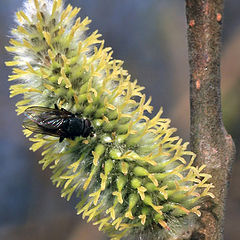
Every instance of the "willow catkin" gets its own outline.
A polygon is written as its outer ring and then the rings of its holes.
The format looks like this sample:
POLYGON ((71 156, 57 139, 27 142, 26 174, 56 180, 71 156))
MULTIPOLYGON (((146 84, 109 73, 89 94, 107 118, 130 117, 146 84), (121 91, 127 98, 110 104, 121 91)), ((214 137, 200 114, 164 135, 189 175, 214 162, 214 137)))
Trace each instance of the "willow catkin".
POLYGON ((16 13, 17 27, 12 30, 13 37, 10 41, 11 46, 5 48, 14 55, 13 61, 5 63, 9 66, 14 66, 13 73, 8 79, 13 82, 10 88, 11 97, 21 94, 23 98, 16 105, 18 114, 23 113, 30 106, 54 107, 55 104, 90 120, 94 128, 95 136, 86 138, 78 137, 74 140, 66 139, 60 143, 56 137, 39 134, 33 134, 28 130, 23 130, 26 136, 34 135, 29 139, 34 142, 31 148, 34 152, 42 147, 43 158, 40 162, 44 169, 49 166, 53 171, 52 180, 54 184, 62 189, 62 196, 69 200, 74 193, 79 197, 79 202, 76 207, 78 214, 82 213, 83 217, 97 225, 114 239, 118 239, 132 234, 139 237, 147 233, 155 235, 155 239, 173 239, 177 236, 185 234, 189 227, 194 225, 195 216, 200 216, 199 203, 206 195, 213 196, 209 191, 213 184, 207 182, 211 176, 202 171, 205 166, 197 167, 192 166, 196 154, 187 150, 188 143, 182 143, 182 139, 172 135, 176 129, 170 127, 170 120, 161 117, 162 109, 151 119, 145 115, 152 112, 151 98, 147 99, 142 92, 144 88, 138 85, 136 80, 132 81, 127 71, 122 68, 123 62, 112 58, 112 49, 104 46, 104 41, 99 39, 101 35, 96 31, 90 35, 86 33, 90 20, 86 18, 82 20, 76 17, 80 9, 68 5, 65 9, 61 0, 31 0, 25 2, 23 9, 16 13))

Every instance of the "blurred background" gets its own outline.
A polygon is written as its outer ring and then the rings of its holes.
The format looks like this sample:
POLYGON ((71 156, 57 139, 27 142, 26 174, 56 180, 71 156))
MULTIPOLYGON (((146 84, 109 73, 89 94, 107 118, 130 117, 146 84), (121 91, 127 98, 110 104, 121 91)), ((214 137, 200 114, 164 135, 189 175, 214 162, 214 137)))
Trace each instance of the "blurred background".
MULTIPOLYGON (((186 32, 185 7, 184 1, 174 0, 120 0, 74 0, 66 2, 82 8, 80 13, 81 17, 89 16, 93 21, 90 26, 92 31, 98 29, 102 34, 107 46, 111 46, 114 51, 114 58, 125 60, 125 67, 133 77, 138 79, 139 84, 147 87, 144 91, 147 96, 153 96, 154 115, 162 105, 164 110, 164 117, 172 118, 172 126, 179 128, 177 134, 181 136, 185 141, 189 141, 189 85, 186 32)), ((60 197, 60 189, 55 189, 50 180, 51 172, 47 170, 43 172, 37 161, 41 159, 40 152, 33 153, 28 150, 30 144, 23 135, 21 126, 22 116, 17 116, 15 112, 15 104, 19 97, 9 99, 9 83, 7 79, 11 72, 10 68, 5 67, 4 62, 10 60, 11 56, 3 47, 8 45, 10 30, 14 25, 13 19, 15 11, 19 10, 22 4, 21 0, 2 1, 0 3, 0 67, 1 71, 0 104, 0 223, 0 240, 103 240, 107 238, 94 227, 82 220, 81 216, 77 216, 74 207, 77 199, 68 202, 60 197)), ((227 129, 234 139, 238 150, 240 141, 240 20, 239 12, 240 6, 240 0, 227 0, 225 6, 222 63, 222 92, 224 119, 227 129)), ((239 153, 237 160, 234 164, 233 168, 227 205, 227 212, 225 220, 225 240, 238 240, 240 235, 240 193, 239 189, 240 177, 239 153)))

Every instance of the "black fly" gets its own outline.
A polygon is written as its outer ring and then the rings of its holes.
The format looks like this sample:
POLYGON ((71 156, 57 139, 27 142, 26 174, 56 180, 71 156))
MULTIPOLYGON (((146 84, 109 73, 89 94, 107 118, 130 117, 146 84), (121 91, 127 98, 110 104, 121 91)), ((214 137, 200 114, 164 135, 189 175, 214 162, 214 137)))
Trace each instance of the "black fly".
POLYGON ((35 133, 39 133, 53 136, 60 137, 58 142, 62 142, 66 138, 75 139, 75 137, 80 136, 84 137, 93 136, 93 128, 91 124, 90 120, 77 117, 76 115, 62 108, 60 110, 55 103, 55 109, 51 108, 44 107, 38 106, 33 106, 26 109, 24 113, 26 117, 23 122, 23 126, 27 129, 35 133))

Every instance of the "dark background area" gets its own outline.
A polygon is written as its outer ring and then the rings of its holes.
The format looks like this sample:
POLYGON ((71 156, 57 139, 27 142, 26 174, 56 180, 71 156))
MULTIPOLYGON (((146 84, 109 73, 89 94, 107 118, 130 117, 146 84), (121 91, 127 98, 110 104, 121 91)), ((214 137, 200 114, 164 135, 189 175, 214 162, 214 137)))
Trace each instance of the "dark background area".
MULTIPOLYGON (((187 142, 189 138, 189 86, 186 32, 185 7, 184 1, 174 0, 78 0, 65 1, 81 8, 80 17, 89 16, 93 21, 90 26, 90 31, 99 30, 106 42, 106 46, 111 46, 114 51, 114 57, 125 61, 125 67, 133 77, 138 79, 139 84, 147 87, 144 91, 147 96, 153 96, 154 115, 162 105, 164 110, 164 117, 169 117, 172 121, 172 126, 179 128, 177 133, 187 142)), ((17 116, 15 112, 15 104, 20 97, 9 99, 9 89, 10 83, 6 80, 11 72, 10 68, 5 67, 4 62, 10 60, 11 56, 4 48, 9 42, 10 28, 14 27, 14 13, 23 5, 21 0, 1 0, 0 5, 0 67, 1 71, 0 100, 0 240, 100 240, 107 239, 103 234, 98 232, 97 228, 78 217, 74 208, 77 199, 68 202, 60 197, 60 189, 55 189, 50 180, 51 173, 49 170, 43 171, 37 161, 41 159, 40 151, 33 153, 28 150, 30 144, 22 133, 22 116, 17 116)), ((240 0, 228 0, 225 4, 222 62, 222 92, 224 120, 228 131, 234 138, 238 150, 239 149, 240 129, 240 32, 240 0)), ((240 164, 239 156, 234 164, 227 203, 225 223, 225 240, 238 240, 240 235, 239 223, 240 219, 240 164)))

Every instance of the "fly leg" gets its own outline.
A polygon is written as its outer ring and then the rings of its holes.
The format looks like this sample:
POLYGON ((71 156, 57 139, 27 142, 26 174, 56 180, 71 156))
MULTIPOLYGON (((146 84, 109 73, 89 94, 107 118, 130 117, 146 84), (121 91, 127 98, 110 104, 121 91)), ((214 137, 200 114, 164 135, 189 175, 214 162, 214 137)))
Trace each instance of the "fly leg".
POLYGON ((65 137, 66 139, 66 134, 65 133, 62 129, 58 129, 58 135, 60 136, 59 140, 60 144, 64 139, 65 137))
POLYGON ((54 106, 56 110, 60 110, 59 109, 56 103, 55 102, 54 106))
MULTIPOLYGON (((54 106, 56 110, 60 110, 56 103, 55 102, 54 106)), ((62 111, 69 113, 68 111, 63 108, 61 108, 61 112, 62 111)))

